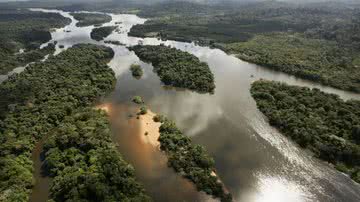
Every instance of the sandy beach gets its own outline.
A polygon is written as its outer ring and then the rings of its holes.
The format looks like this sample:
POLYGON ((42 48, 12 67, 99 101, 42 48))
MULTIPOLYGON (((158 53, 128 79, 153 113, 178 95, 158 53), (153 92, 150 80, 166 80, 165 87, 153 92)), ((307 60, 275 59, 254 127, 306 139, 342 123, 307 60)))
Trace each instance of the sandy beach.
POLYGON ((160 143, 158 140, 158 139, 160 135, 159 129, 161 125, 161 123, 159 122, 155 122, 153 119, 153 118, 156 114, 149 110, 147 110, 147 114, 143 115, 140 115, 138 120, 136 117, 131 118, 135 121, 138 121, 139 127, 140 125, 139 130, 140 136, 143 142, 151 145, 159 149, 160 143))

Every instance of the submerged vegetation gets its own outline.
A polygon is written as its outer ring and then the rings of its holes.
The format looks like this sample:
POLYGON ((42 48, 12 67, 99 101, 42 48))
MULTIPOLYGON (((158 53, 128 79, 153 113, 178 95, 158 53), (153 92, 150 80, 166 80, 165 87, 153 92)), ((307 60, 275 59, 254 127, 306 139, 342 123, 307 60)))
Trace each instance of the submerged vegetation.
POLYGON ((79 21, 75 26, 82 27, 94 25, 98 26, 111 21, 112 19, 112 17, 110 15, 97 13, 70 13, 75 19, 79 21))
POLYGON ((143 104, 144 102, 141 96, 134 96, 132 99, 133 102, 137 104, 143 104))
POLYGON ((132 76, 139 79, 140 78, 142 77, 143 73, 143 71, 140 65, 136 64, 132 64, 130 67, 130 71, 132 72, 132 76))
POLYGON ((95 41, 100 41, 102 40, 111 34, 116 28, 116 26, 103 26, 105 27, 94 28, 90 34, 92 39, 97 40, 95 41))
POLYGON ((316 156, 335 165, 336 168, 350 175, 355 181, 360 182, 360 101, 354 100, 344 101, 336 95, 324 93, 317 89, 311 89, 304 87, 291 86, 286 84, 270 81, 261 80, 253 83, 251 90, 252 95, 256 101, 259 108, 268 118, 270 123, 299 144, 302 148, 307 148, 314 152, 316 156))
POLYGON ((195 56, 189 53, 173 48, 168 47, 163 45, 157 46, 153 46, 147 45, 145 46, 139 45, 130 48, 130 50, 134 51, 138 57, 142 60, 146 62, 151 62, 154 67, 155 72, 157 73, 163 83, 170 86, 186 88, 200 92, 212 93, 215 90, 214 77, 210 69, 206 63, 202 62, 195 56))
POLYGON ((175 123, 161 117, 157 117, 156 119, 163 122, 159 129, 160 133, 159 141, 160 143, 160 149, 166 153, 168 157, 168 165, 173 168, 177 172, 194 183, 199 191, 203 191, 208 194, 221 199, 221 201, 226 202, 232 201, 232 197, 231 194, 226 192, 224 186, 215 174, 214 161, 207 153, 205 149, 201 146, 192 144, 190 138, 186 136, 176 127, 175 123))
MULTIPOLYGON (((93 193, 87 197, 115 197, 132 198, 137 197, 129 190, 123 190, 118 187, 129 180, 129 186, 138 187, 133 181, 132 169, 115 154, 111 144, 106 137, 109 130, 102 114, 83 108, 88 107, 97 99, 105 95, 114 88, 115 78, 113 71, 105 64, 113 57, 114 53, 110 48, 92 45, 76 45, 54 57, 50 57, 46 62, 33 64, 20 74, 11 77, 0 85, 1 102, 0 118, 0 200, 5 201, 28 201, 29 194, 33 185, 31 153, 36 142, 50 134, 50 141, 47 145, 46 159, 48 171, 55 177, 51 187, 51 195, 56 202, 65 198, 72 200, 82 198, 83 194, 72 192, 70 190, 86 191, 93 193), (71 148, 63 147, 59 144, 67 139, 72 142, 71 148), (89 143, 85 148, 83 144, 76 144, 82 141, 83 135, 87 135, 89 143), (76 154, 77 158, 67 159, 67 155, 81 152, 76 154), (60 156, 55 156, 57 149, 65 151, 60 156), (106 168, 115 171, 127 171, 124 173, 113 173, 106 168), (84 183, 75 185, 67 183, 80 181, 84 183), (108 181, 110 176, 115 177, 110 180, 119 180, 123 182, 108 181), (103 144, 98 141, 99 134, 103 144), (98 154, 94 154, 94 150, 101 152, 98 154), (125 191, 129 191, 129 195, 124 195, 125 191), (107 192, 116 194, 107 196, 107 192), (99 125, 93 125, 95 120, 99 125), (101 158, 101 153, 107 154, 101 158), (95 187, 96 193, 92 191, 95 187)), ((140 188, 135 190, 142 199, 142 192, 140 188)))
POLYGON ((52 13, 34 12, 28 10, 6 9, 0 8, 0 74, 5 74, 15 68, 21 66, 23 66, 29 63, 41 60, 44 56, 53 52, 54 48, 51 43, 47 48, 39 50, 41 44, 51 40, 51 35, 49 31, 52 28, 60 28, 71 22, 70 19, 64 17, 59 14, 52 13), (20 50, 25 50, 22 54, 20 50))
POLYGON ((139 115, 143 115, 147 114, 148 111, 146 106, 141 106, 139 111, 138 114, 139 115))

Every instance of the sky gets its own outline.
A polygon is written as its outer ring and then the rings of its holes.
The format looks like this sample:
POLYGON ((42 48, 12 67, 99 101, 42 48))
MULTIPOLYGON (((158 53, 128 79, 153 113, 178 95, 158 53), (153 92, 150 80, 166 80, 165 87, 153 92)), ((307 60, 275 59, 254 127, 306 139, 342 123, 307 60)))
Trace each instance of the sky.
MULTIPOLYGON (((298 2, 296 3, 303 2, 323 2, 330 1, 341 2, 339 1, 346 2, 353 2, 360 1, 360 0, 280 0, 278 1, 294 2, 298 2)), ((214 2, 219 1, 217 2, 227 1, 249 2, 254 1, 252 2, 259 1, 264 1, 262 0, 187 0, 185 1, 202 2, 214 2)), ((56 0, 59 1, 69 1, 76 2, 76 1, 80 2, 99 1, 105 1, 103 0, 56 0)), ((6 2, 23 1, 30 1, 28 0, 0 0, 0 2, 6 2)), ((175 1, 173 0, 155 0, 158 1, 175 1)), ((54 1, 52 0, 39 0, 42 1, 54 1)), ((143 0, 144 1, 148 2, 153 0, 143 0)), ((137 1, 141 1, 141 0, 137 0, 137 1)))

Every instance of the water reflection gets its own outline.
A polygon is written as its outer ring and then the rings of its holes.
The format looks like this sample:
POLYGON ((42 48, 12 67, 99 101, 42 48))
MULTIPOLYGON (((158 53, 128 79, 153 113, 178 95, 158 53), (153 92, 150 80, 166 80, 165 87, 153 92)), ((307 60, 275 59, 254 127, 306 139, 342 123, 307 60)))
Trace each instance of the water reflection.
POLYGON ((133 165, 136 169, 137 178, 144 183, 147 192, 152 196, 155 201, 180 201, 198 201, 211 200, 209 196, 207 196, 203 193, 199 193, 191 182, 177 175, 172 169, 167 166, 167 158, 158 148, 143 140, 144 133, 140 131, 140 122, 136 118, 128 115, 135 115, 139 107, 131 106, 130 103, 128 105, 120 104, 108 104, 111 106, 107 106, 114 133, 114 140, 118 145, 119 150, 123 154, 125 159, 133 165))
MULTIPOLYGON (((195 142, 204 145, 215 159, 217 172, 225 184, 235 196, 236 201, 256 202, 267 201, 350 201, 360 201, 360 187, 348 178, 324 163, 312 158, 309 153, 300 149, 268 124, 264 116, 259 111, 249 92, 250 86, 253 81, 262 78, 280 81, 301 86, 315 87, 324 91, 337 94, 345 99, 359 98, 359 95, 335 89, 274 71, 242 61, 219 50, 200 47, 193 44, 170 41, 165 42, 152 38, 141 39, 127 36, 127 33, 134 24, 144 23, 146 21, 133 15, 112 15, 113 19, 108 25, 115 25, 115 22, 123 21, 119 32, 114 32, 105 40, 116 40, 128 45, 134 45, 141 41, 145 44, 158 44, 163 43, 194 54, 204 61, 208 63, 215 76, 216 87, 214 95, 193 93, 189 91, 169 89, 164 88, 158 78, 152 71, 152 66, 142 62, 124 46, 108 45, 114 49, 115 57, 109 64, 116 74, 117 78, 116 88, 112 95, 107 98, 106 102, 115 107, 112 118, 112 126, 115 134, 114 138, 119 144, 119 150, 123 153, 125 158, 136 167, 137 175, 144 184, 149 192, 156 200, 171 201, 186 200, 190 201, 203 200, 192 188, 188 188, 172 171, 163 166, 163 158, 161 154, 148 150, 147 146, 141 144, 135 134, 137 127, 128 123, 128 114, 134 112, 128 101, 135 95, 142 96, 151 109, 157 113, 164 114, 175 121, 179 127, 192 137, 195 142), (144 69, 144 75, 142 79, 138 80, 132 78, 129 71, 129 65, 135 62, 141 64, 144 69)), ((86 43, 105 44, 90 39, 90 32, 93 27, 76 28, 76 21, 71 17, 73 21, 71 25, 52 33, 53 41, 58 41, 58 45, 65 45, 66 48, 78 43, 86 43), (68 29, 72 32, 63 32, 68 29)), ((58 12, 69 18, 68 13, 60 11, 39 10, 49 12, 58 12)), ((63 51, 57 47, 57 53, 63 51)))

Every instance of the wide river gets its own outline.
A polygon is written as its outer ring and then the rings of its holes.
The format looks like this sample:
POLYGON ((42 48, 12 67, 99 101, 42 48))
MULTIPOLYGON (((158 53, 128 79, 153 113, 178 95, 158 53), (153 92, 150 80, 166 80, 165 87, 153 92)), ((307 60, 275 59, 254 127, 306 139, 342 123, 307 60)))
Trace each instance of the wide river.
MULTIPOLYGON (((311 153, 300 149, 297 145, 290 141, 269 125, 263 114, 258 110, 249 90, 252 82, 261 78, 279 81, 301 86, 315 87, 327 92, 337 94, 344 99, 360 99, 360 95, 339 90, 324 86, 242 61, 217 49, 213 49, 198 46, 192 43, 186 43, 171 41, 163 41, 153 38, 140 39, 126 35, 134 24, 143 24, 146 20, 133 15, 111 14, 112 21, 103 25, 115 25, 120 27, 105 40, 115 40, 127 45, 135 45, 139 43, 157 45, 162 43, 196 55, 200 60, 208 63, 215 77, 216 87, 214 95, 200 94, 186 90, 163 87, 157 75, 153 73, 151 64, 142 63, 136 55, 124 46, 113 45, 95 41, 90 38, 90 33, 93 27, 76 27, 76 20, 66 12, 55 10, 33 9, 38 11, 59 13, 64 16, 73 19, 71 24, 52 33, 52 41, 58 41, 56 54, 76 44, 83 43, 103 44, 114 49, 116 55, 109 64, 116 74, 117 82, 115 91, 102 102, 110 108, 114 140, 126 160, 134 165, 138 179, 155 201, 208 201, 212 199, 196 191, 193 185, 180 177, 166 166, 166 159, 162 153, 143 144, 136 135, 137 127, 130 127, 128 123, 129 115, 136 110, 129 100, 135 95, 141 95, 149 108, 156 113, 163 114, 174 120, 181 129, 197 143, 203 145, 215 159, 217 172, 226 186, 232 193, 236 201, 247 202, 341 201, 348 202, 360 201, 360 186, 352 181, 349 177, 335 170, 331 166, 312 157, 311 153), (133 78, 129 70, 129 66, 134 63, 141 64, 144 69, 144 76, 139 80, 133 78), (60 49, 58 45, 64 45, 65 49, 60 49)), ((49 184, 47 180, 38 179, 31 201, 45 201, 47 196, 42 183, 49 184)))

